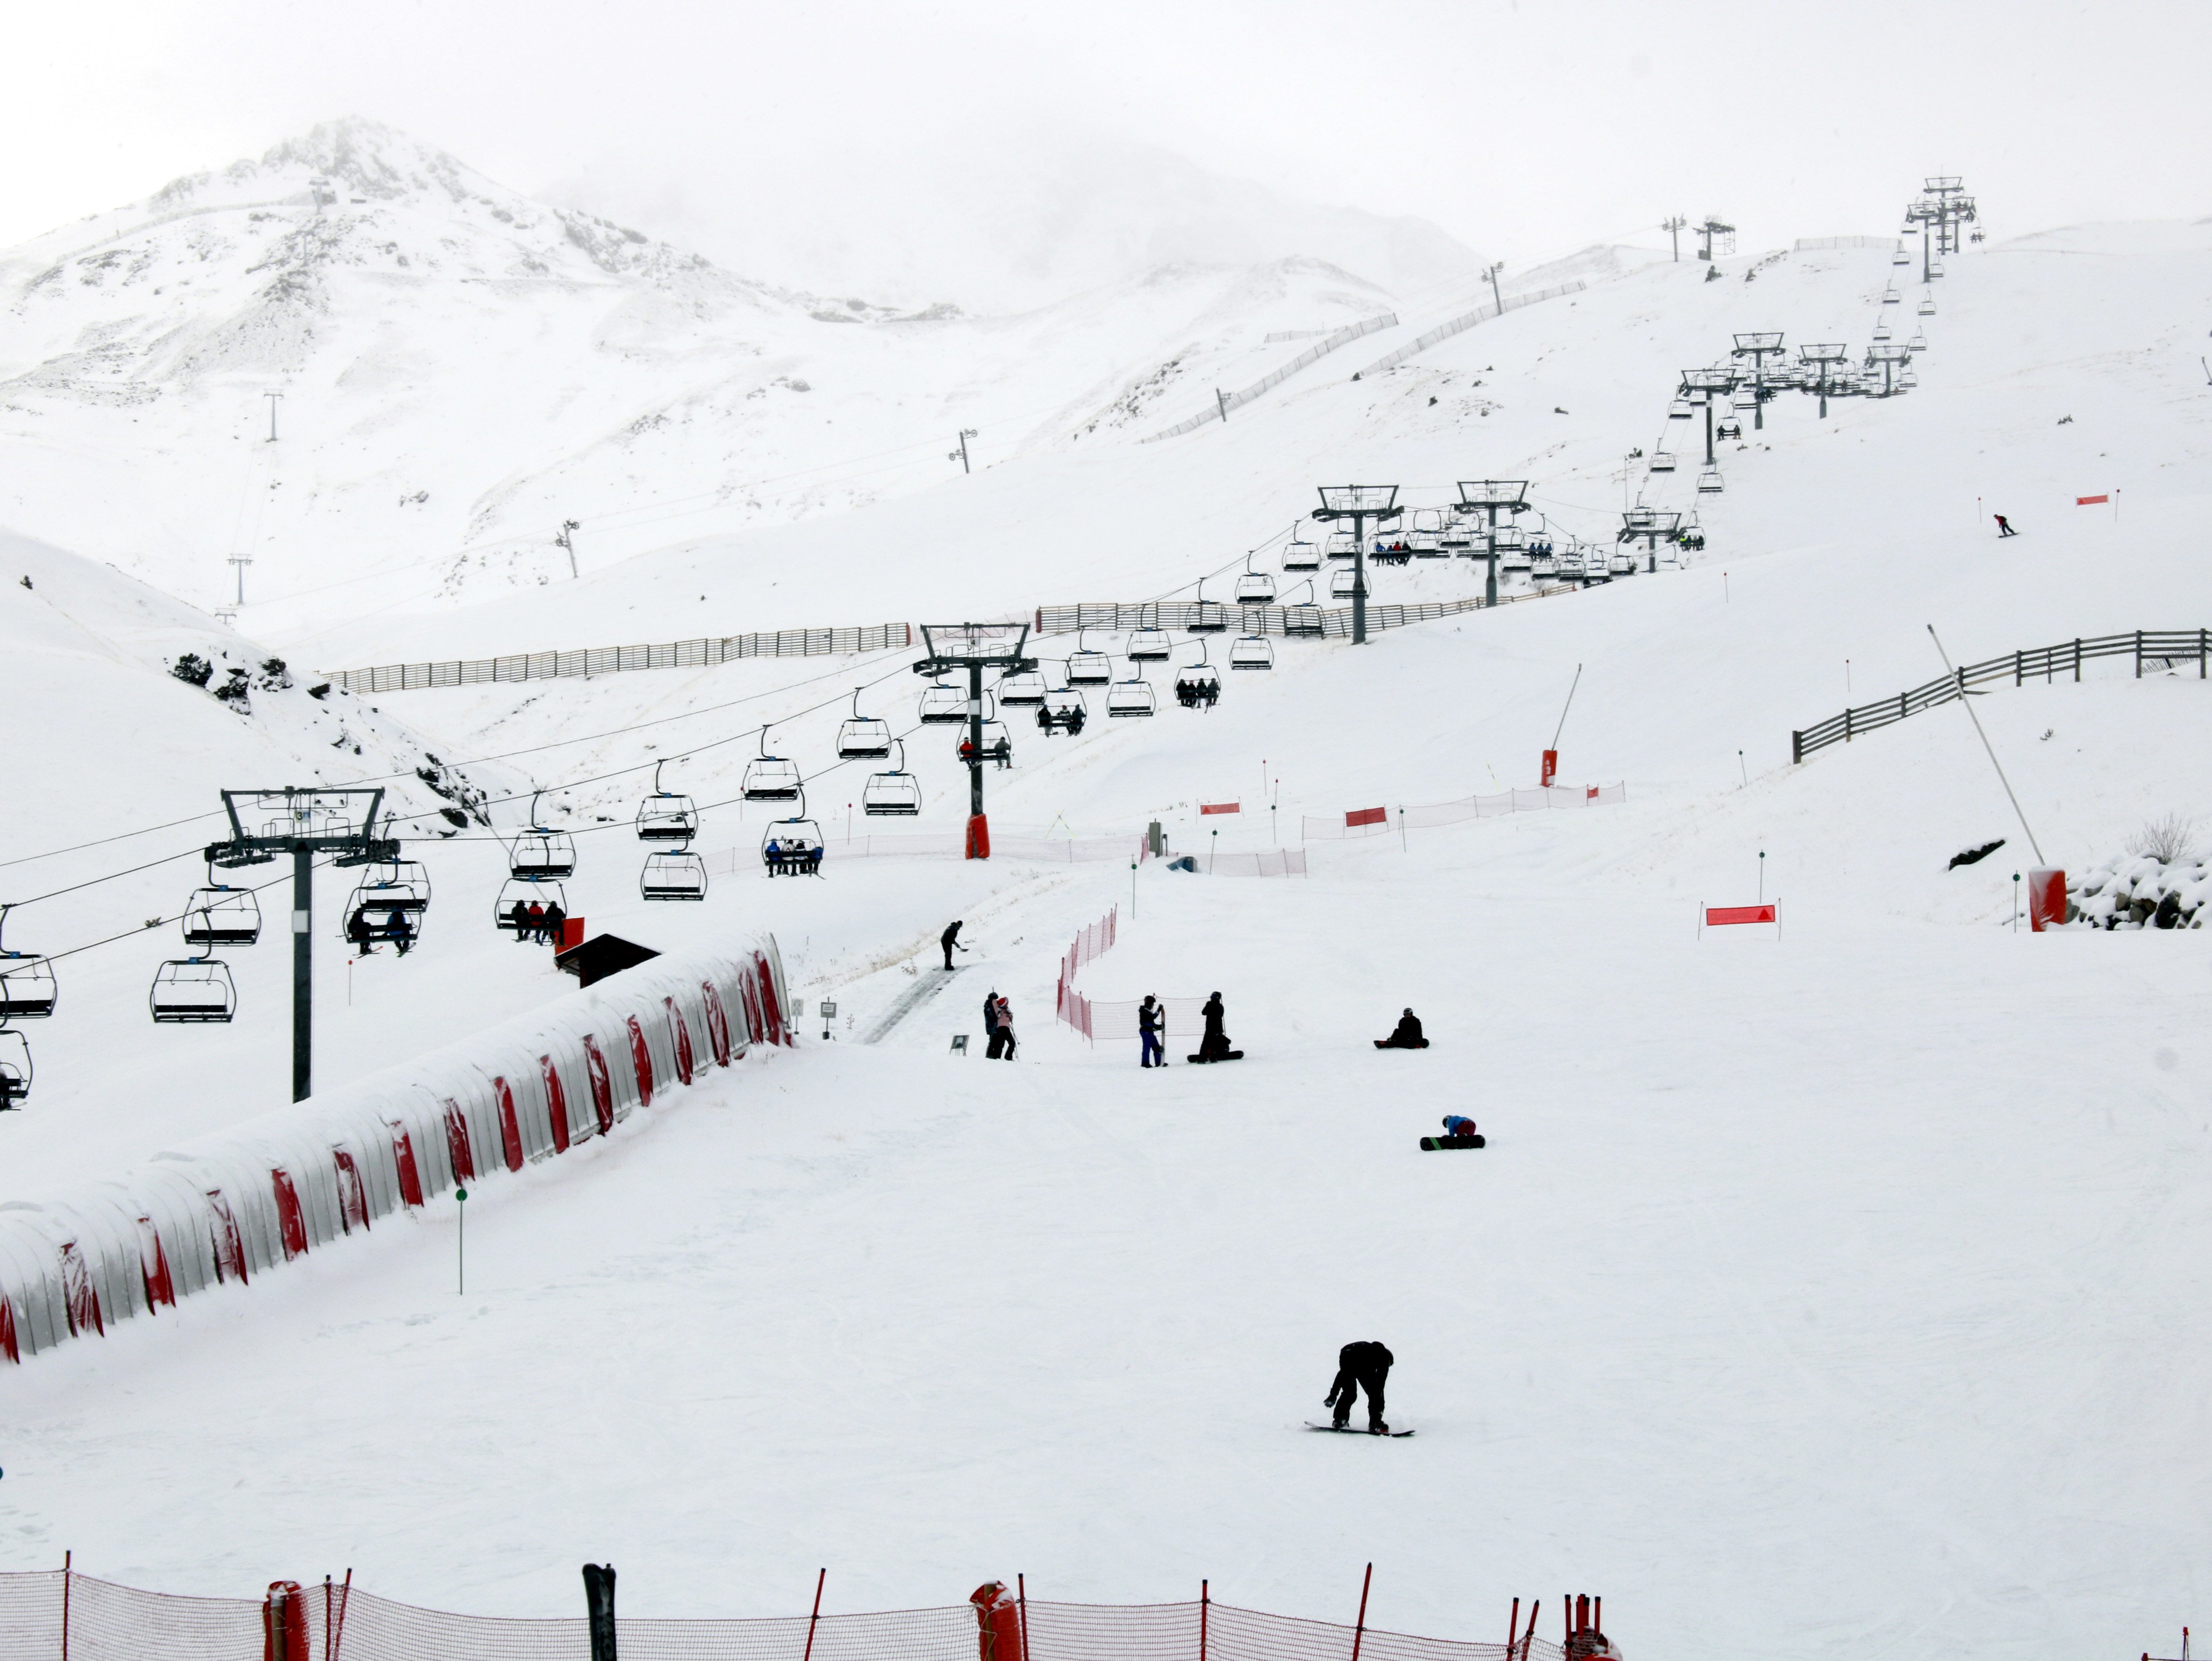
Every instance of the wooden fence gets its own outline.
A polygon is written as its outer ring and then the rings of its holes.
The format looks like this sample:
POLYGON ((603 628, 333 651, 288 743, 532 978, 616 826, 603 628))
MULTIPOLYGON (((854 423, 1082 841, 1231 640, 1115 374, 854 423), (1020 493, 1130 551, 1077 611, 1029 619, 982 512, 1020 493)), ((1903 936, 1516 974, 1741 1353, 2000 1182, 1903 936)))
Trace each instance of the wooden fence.
POLYGON ((2204 679, 2212 630, 2144 630, 2072 640, 1958 667, 1951 673, 1875 703, 1854 707, 1806 729, 1792 732, 1793 764, 1824 747, 1850 739, 1966 695, 1972 688, 2008 680, 2016 687, 2036 677, 2050 682, 2066 673, 2079 683, 2083 662, 2106 658, 2133 658, 2135 677, 2140 678, 2147 664, 2161 672, 2193 660, 2204 679))
POLYGON ((538 652, 478 659, 391 665, 331 672, 328 678, 342 688, 359 694, 550 678, 588 678, 638 670, 708 666, 748 658, 852 654, 906 648, 911 644, 911 625, 897 623, 865 627, 791 630, 632 646, 538 652))
MULTIPOLYGON (((1203 602, 1085 603, 1038 607, 1031 628, 1035 636, 1065 634, 1091 628, 1112 632, 1149 627, 1183 630, 1218 618, 1225 624, 1224 633, 1350 639, 1352 633, 1351 606, 1252 605, 1208 601, 1203 602)), ((1367 621, 1370 630, 1380 630, 1488 609, 1483 598, 1404 605, 1368 604, 1367 621)), ((1565 586, 1499 598, 1500 606, 1577 592, 1575 587, 1565 586)))

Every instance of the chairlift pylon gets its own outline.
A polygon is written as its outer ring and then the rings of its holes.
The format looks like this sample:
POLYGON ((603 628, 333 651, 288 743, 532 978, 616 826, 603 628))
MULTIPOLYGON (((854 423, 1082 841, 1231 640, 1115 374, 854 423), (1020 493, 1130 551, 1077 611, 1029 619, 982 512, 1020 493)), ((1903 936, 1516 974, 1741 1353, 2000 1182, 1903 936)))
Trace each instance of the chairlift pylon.
POLYGON ((152 1019, 158 1024, 225 1024, 233 1019, 236 1007, 235 988, 228 965, 219 959, 204 957, 166 961, 158 967, 148 996, 152 1019))
POLYGON ((878 759, 889 755, 893 739, 887 721, 861 715, 857 703, 861 688, 854 688, 853 714, 841 723, 836 739, 836 752, 841 759, 878 759))

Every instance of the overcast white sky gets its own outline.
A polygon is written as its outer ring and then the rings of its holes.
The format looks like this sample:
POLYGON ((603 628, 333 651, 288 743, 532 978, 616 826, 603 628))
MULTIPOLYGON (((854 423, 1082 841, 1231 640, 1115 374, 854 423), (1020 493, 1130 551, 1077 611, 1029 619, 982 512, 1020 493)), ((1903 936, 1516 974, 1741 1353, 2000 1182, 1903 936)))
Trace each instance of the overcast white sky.
POLYGON ((335 114, 363 113, 398 125, 518 189, 588 194, 611 217, 696 195, 729 207, 757 192, 768 221, 804 201, 849 232, 896 174, 902 197, 939 180, 950 194, 1088 147, 1158 146, 1298 198, 1426 217, 1468 244, 1522 265, 1596 240, 1650 235, 1666 213, 1721 211, 1758 247, 1802 234, 1894 230, 1903 200, 1927 171, 1964 173, 1997 235, 2092 217, 2200 216, 2212 212, 2212 127, 2201 84, 2212 50, 2212 4, 1960 0, 1814 5, 1783 0, 1366 0, 1365 4, 1158 3, 910 4, 574 0, 204 0, 193 4, 80 0, 11 11, 0 245, 143 194, 176 174, 218 165, 335 114))

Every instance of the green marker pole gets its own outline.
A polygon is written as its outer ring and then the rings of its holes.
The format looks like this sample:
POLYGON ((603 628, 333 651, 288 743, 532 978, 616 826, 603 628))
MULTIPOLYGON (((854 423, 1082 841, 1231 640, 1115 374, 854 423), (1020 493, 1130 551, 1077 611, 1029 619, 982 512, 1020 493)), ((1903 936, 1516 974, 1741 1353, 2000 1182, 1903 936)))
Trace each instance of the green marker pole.
POLYGON ((455 1191, 459 1214, 459 1230, 457 1235, 457 1265, 458 1275, 457 1295, 465 1295, 465 1203, 468 1195, 465 1187, 457 1187, 455 1191))

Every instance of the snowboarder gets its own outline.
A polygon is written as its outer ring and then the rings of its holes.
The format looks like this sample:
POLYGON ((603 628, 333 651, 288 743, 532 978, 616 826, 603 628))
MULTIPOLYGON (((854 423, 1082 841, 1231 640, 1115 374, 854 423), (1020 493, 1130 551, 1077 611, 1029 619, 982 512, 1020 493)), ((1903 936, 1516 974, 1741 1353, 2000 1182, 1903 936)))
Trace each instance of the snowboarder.
POLYGON ((1377 1340, 1347 1343, 1340 1352, 1339 1370, 1324 1403, 1333 1409, 1333 1426, 1342 1429, 1346 1424, 1356 1396, 1364 1390, 1367 1398, 1369 1432, 1384 1435, 1389 1428, 1382 1418, 1386 1378, 1395 1359, 1390 1351, 1377 1340))
POLYGON ((1140 1043, 1140 1069, 1165 1066, 1162 1038, 1164 1025, 1164 1011, 1153 995, 1146 995, 1138 1013, 1140 1043))
POLYGON ((988 1041, 987 1059, 1001 1059, 1006 1037, 1001 1029, 998 995, 994 991, 987 992, 982 1008, 984 1028, 988 1041))
POLYGON ((1192 1062, 1214 1062, 1243 1059, 1243 1051, 1231 1048, 1224 1029, 1224 1011, 1221 995, 1218 990, 1212 994, 1202 1009, 1205 1023, 1200 1050, 1188 1058, 1192 1062))
POLYGON ((2006 515, 2000 514, 1993 515, 2000 538, 2014 536, 2019 533, 2011 526, 2006 515))
POLYGON ((1423 1033, 1422 1025, 1411 1008, 1407 1007, 1391 1036, 1386 1039, 1374 1042, 1376 1049, 1423 1049, 1430 1046, 1423 1033))
POLYGON ((1476 1122, 1470 1118, 1456 1115, 1445 1115, 1441 1121, 1447 1136, 1455 1138, 1474 1137, 1478 1133, 1476 1122))
POLYGON ((517 942, 526 941, 529 937, 529 927, 528 908, 524 901, 517 899, 508 913, 517 942))
POLYGON ((1015 1059, 1018 1044, 1009 1000, 1000 995, 995 1001, 995 1013, 998 1024, 996 1031, 998 1037, 1003 1041, 1003 1053, 1001 1058, 1010 1061, 1015 1059))
POLYGON ((961 921, 955 919, 940 935, 940 943, 944 951, 944 968, 948 973, 953 970, 952 954, 962 924, 961 921))

